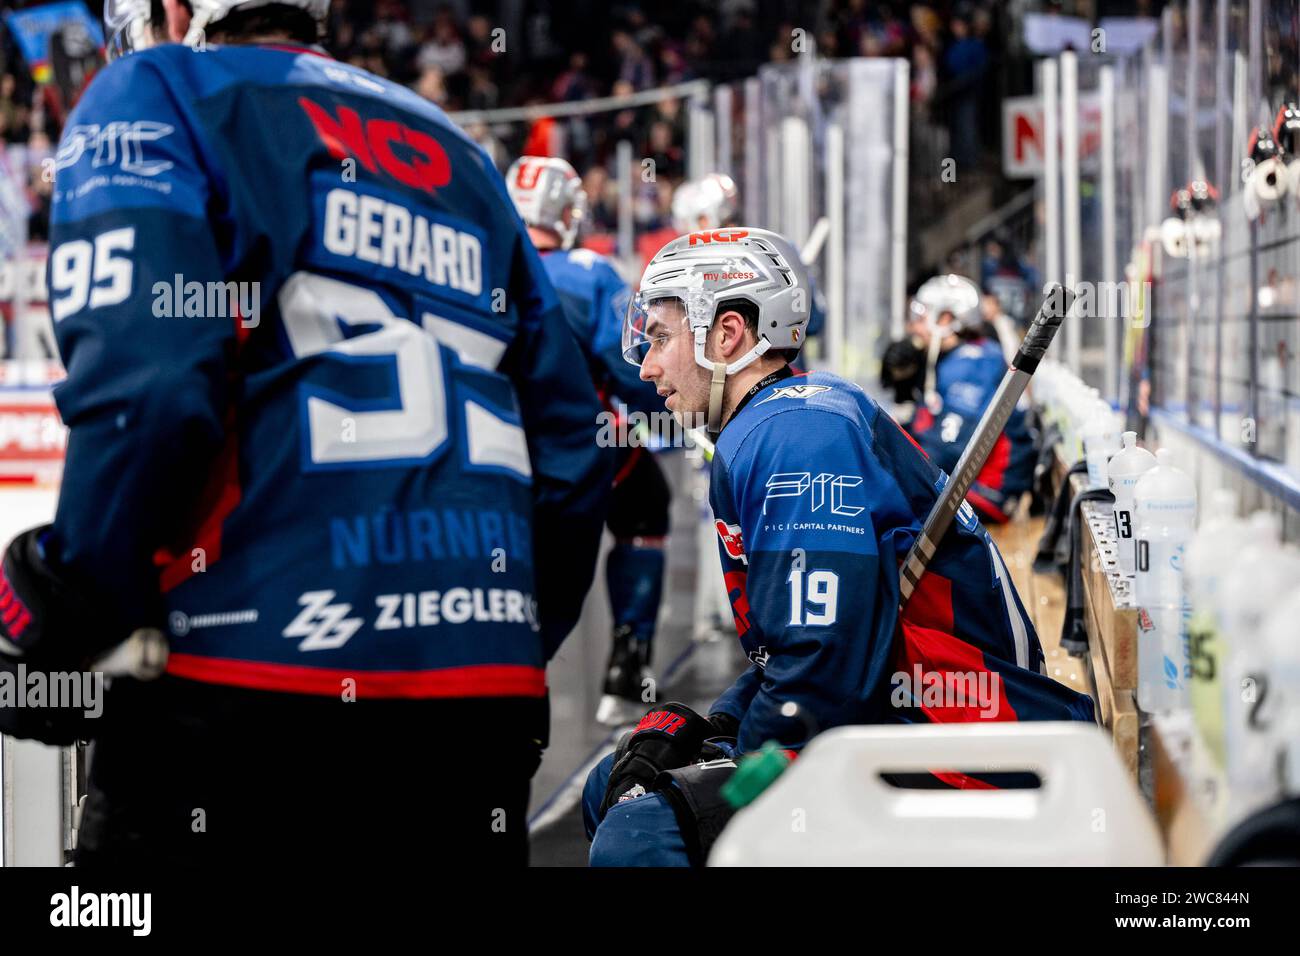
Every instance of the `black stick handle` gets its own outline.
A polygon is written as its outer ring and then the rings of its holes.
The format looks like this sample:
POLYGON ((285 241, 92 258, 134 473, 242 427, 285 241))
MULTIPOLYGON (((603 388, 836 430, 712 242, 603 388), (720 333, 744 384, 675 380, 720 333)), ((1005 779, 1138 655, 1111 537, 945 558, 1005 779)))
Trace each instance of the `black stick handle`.
POLYGON ((1044 291, 1045 298, 1042 305, 1027 331, 1012 365, 1018 370, 1033 374, 1076 298, 1076 294, 1057 283, 1051 283, 1044 291))

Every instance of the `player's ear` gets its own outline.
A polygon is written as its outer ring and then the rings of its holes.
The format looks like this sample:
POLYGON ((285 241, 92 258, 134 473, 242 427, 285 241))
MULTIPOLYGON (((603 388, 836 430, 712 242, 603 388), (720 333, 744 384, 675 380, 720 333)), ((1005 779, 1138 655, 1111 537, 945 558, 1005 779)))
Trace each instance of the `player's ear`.
POLYGON ((168 39, 172 42, 182 42, 188 32, 192 17, 192 13, 188 6, 179 0, 163 0, 167 29, 168 39))
POLYGON ((717 342, 721 358, 729 362, 743 354, 747 349, 745 345, 746 322, 743 316, 735 310, 729 310, 721 314, 715 323, 715 327, 719 333, 717 342))

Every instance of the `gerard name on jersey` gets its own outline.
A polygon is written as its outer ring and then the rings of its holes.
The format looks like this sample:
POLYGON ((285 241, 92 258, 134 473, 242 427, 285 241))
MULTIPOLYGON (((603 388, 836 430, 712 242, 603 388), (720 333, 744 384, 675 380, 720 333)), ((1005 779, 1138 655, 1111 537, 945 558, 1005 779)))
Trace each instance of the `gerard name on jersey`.
POLYGON ((480 240, 474 235, 412 213, 405 205, 337 186, 326 195, 322 242, 328 252, 421 277, 432 284, 448 287, 466 295, 476 297, 482 292, 482 252, 480 240))

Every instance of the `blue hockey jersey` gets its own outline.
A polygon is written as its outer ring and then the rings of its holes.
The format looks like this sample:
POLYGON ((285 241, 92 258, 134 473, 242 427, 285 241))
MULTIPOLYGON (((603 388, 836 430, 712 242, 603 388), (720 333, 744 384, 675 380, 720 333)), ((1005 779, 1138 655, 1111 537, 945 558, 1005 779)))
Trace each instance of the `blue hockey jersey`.
POLYGON ((726 425, 716 444, 710 493, 724 575, 740 640, 752 664, 711 709, 739 719, 739 748, 750 751, 769 739, 783 741, 851 723, 1051 719, 1093 720, 1092 701, 1042 674, 1042 649, 997 548, 966 505, 899 620, 899 567, 947 478, 860 388, 828 373, 818 372, 773 380, 757 390, 726 425), (803 715, 795 724, 779 712, 785 702, 797 703, 803 715))
MULTIPOLYGON (((937 412, 920 405, 908 429, 939 468, 949 472, 955 467, 1008 368, 1000 344, 991 338, 960 344, 941 356, 936 366, 935 387, 942 404, 937 412)), ((1031 489, 1037 455, 1023 409, 1014 409, 987 460, 966 498, 985 520, 1001 523, 1007 521, 1023 493, 1031 489)))
POLYGON ((168 671, 180 678, 277 691, 336 695, 350 678, 359 697, 542 696, 546 661, 576 621, 594 566, 613 457, 594 443, 599 404, 552 288, 493 164, 437 108, 408 89, 302 48, 279 46, 189 47, 170 44, 130 55, 100 71, 68 121, 57 155, 49 272, 50 306, 68 377, 55 396, 71 435, 50 555, 104 610, 106 638, 142 625, 164 625, 173 650, 168 671))
POLYGON ((557 292, 570 326, 584 353, 594 382, 602 396, 612 407, 616 399, 630 409, 648 414, 663 411, 663 405, 653 384, 640 380, 637 368, 623 359, 621 338, 623 322, 630 296, 629 288, 607 258, 591 250, 579 249, 543 251, 542 261, 557 292))

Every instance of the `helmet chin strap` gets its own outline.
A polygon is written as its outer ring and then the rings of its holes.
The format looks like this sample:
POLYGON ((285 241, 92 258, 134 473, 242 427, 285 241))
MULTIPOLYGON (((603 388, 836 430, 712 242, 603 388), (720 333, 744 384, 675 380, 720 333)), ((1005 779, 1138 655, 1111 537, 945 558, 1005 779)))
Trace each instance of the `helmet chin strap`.
POLYGON ((201 40, 205 40, 204 34, 210 19, 210 13, 206 11, 196 11, 192 16, 187 32, 182 41, 184 45, 194 48, 201 40))
POLYGON ((942 404, 938 395, 936 385, 937 363, 942 343, 942 337, 940 328, 931 328, 931 335, 927 351, 927 361, 924 391, 924 402, 927 408, 933 413, 937 413, 942 404))
POLYGON ((722 406, 725 382, 727 374, 727 366, 723 363, 712 363, 712 374, 710 388, 707 431, 712 435, 717 435, 721 429, 722 406))
POLYGON ((695 340, 695 358, 698 365, 710 370, 711 374, 707 425, 705 430, 713 437, 720 433, 722 425, 722 410, 726 379, 729 374, 733 374, 740 371, 757 361, 770 347, 770 342, 764 339, 742 357, 732 364, 711 361, 705 357, 705 343, 709 328, 697 326, 694 330, 695 340))

